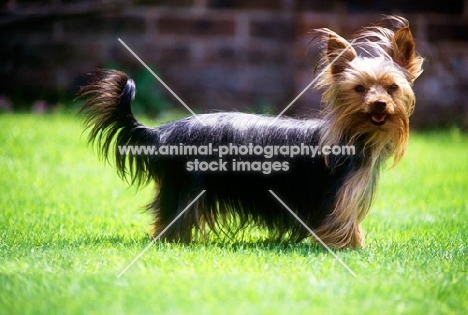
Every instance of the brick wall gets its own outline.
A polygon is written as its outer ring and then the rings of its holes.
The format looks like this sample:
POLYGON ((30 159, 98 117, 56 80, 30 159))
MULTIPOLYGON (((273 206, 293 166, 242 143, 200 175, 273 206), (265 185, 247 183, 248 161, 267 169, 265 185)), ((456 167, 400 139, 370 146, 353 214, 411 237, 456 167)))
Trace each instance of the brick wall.
MULTIPOLYGON (((398 1, 383 5, 378 1, 352 1, 285 0, 263 1, 231 0, 198 0, 158 1, 156 6, 152 1, 132 1, 108 0, 100 4, 93 1, 33 1, 10 0, 0 6, 0 61, 0 97, 10 99, 28 101, 45 98, 52 102, 59 97, 71 99, 78 86, 84 82, 86 70, 113 64, 120 65, 131 72, 143 66, 117 41, 119 37, 136 52, 145 62, 159 72, 163 80, 188 104, 199 111, 224 110, 255 111, 271 104, 276 112, 288 104, 313 78, 311 56, 308 50, 311 28, 329 27, 346 37, 361 27, 377 21, 383 12, 388 14, 399 13, 408 18, 416 38, 420 54, 426 57, 425 71, 415 85, 418 103, 413 121, 416 126, 444 126, 457 123, 468 127, 468 18, 463 1, 447 0, 442 7, 437 1, 413 2, 398 1)), ((291 108, 288 114, 304 114, 319 108, 319 94, 309 90, 291 108)), ((168 93, 167 97, 177 108, 184 109, 168 93)))

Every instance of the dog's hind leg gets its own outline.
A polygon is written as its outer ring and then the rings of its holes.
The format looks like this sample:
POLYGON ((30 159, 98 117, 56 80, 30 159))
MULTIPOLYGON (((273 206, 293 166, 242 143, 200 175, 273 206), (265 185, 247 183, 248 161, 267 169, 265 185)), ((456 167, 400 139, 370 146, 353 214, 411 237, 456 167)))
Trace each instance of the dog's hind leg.
POLYGON ((198 226, 197 219, 199 217, 197 214, 199 204, 198 200, 187 208, 193 198, 181 195, 182 193, 177 194, 175 190, 169 189, 165 190, 161 189, 158 196, 150 206, 154 216, 154 221, 152 225, 153 231, 152 237, 155 238, 159 236, 161 239, 171 242, 178 242, 187 243, 192 241, 193 229, 198 226), (178 217, 183 211, 184 213, 179 217, 178 217))

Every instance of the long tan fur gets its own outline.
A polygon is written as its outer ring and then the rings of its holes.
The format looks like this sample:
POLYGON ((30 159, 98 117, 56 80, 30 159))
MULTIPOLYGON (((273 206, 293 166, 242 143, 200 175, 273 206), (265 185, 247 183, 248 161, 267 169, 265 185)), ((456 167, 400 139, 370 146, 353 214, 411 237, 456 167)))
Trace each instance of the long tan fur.
POLYGON ((329 68, 317 82, 317 88, 323 89, 322 101, 325 109, 325 125, 321 133, 321 147, 345 143, 351 145, 359 143, 365 157, 362 167, 357 171, 350 174, 339 192, 334 209, 315 232, 323 241, 336 247, 355 247, 364 245, 364 237, 359 224, 366 216, 372 204, 380 169, 386 160, 393 156, 393 165, 396 165, 405 153, 409 134, 409 118, 412 113, 416 101, 412 86, 415 79, 420 75, 423 59, 416 54, 414 41, 407 20, 397 17, 387 18, 397 29, 376 26, 363 29, 355 37, 353 45, 329 29, 318 30, 319 42, 326 43, 326 50, 323 56, 321 66, 329 68), (377 127, 371 123, 373 105, 377 100, 385 101, 387 105, 385 112, 374 117, 386 119, 385 124, 377 127))

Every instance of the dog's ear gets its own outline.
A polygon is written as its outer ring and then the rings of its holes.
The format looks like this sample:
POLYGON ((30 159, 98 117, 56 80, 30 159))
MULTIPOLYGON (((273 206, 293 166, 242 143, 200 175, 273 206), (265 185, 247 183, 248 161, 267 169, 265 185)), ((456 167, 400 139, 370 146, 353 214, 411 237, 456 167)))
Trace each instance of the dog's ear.
POLYGON ((421 57, 417 56, 416 51, 416 45, 409 27, 405 26, 395 31, 393 38, 392 45, 392 57, 395 62, 399 65, 407 70, 410 76, 410 80, 413 81, 420 75, 421 71, 422 61, 421 57))
POLYGON ((411 60, 415 55, 415 43, 410 29, 406 26, 397 30, 394 35, 393 40, 393 56, 392 56, 396 63, 405 68, 407 68, 411 60))
POLYGON ((331 74, 336 75, 344 71, 344 70, 353 59, 357 56, 356 52, 352 46, 345 39, 333 33, 329 35, 327 47, 327 55, 328 61, 331 67, 331 74))

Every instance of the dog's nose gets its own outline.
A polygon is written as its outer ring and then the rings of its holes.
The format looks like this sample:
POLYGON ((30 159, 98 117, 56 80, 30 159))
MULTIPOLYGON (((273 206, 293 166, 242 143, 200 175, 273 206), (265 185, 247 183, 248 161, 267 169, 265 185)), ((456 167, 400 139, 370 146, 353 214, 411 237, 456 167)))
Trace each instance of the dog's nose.
POLYGON ((374 102, 373 106, 375 111, 379 112, 383 112, 386 108, 386 102, 381 100, 378 100, 374 102))

